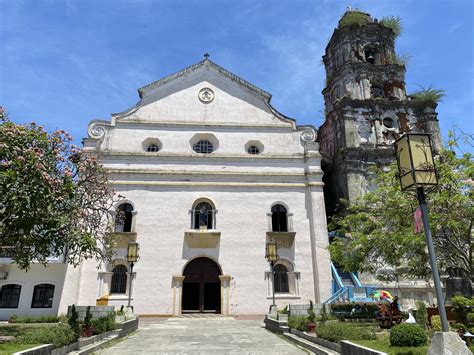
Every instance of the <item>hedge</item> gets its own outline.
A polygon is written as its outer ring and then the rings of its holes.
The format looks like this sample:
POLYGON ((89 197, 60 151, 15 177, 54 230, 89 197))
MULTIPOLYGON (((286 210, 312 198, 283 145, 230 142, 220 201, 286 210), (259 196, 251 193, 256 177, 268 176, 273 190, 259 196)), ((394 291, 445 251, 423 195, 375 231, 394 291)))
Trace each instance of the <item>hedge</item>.
POLYGON ((58 348, 75 342, 77 338, 75 333, 68 325, 62 324, 57 325, 32 329, 28 333, 21 336, 16 339, 16 343, 29 344, 53 344, 54 348, 58 348))
POLYGON ((370 328, 357 326, 353 324, 349 323, 334 322, 330 322, 323 325, 317 326, 316 332, 317 336, 323 339, 334 342, 339 342, 342 340, 375 340, 375 334, 370 328))
POLYGON ((290 328, 294 328, 301 331, 306 331, 306 326, 308 322, 309 322, 307 317, 303 316, 290 316, 288 320, 288 325, 290 328))
POLYGON ((358 302, 360 303, 336 303, 331 305, 331 309, 334 314, 339 318, 355 319, 359 319, 363 318, 366 319, 370 319, 375 318, 375 314, 378 310, 378 305, 375 303, 364 303, 358 302), (339 313, 345 313, 343 314, 337 314, 339 313))
POLYGON ((9 320, 9 323, 57 323, 59 322, 59 318, 58 316, 50 315, 46 316, 30 317, 19 317, 15 315, 12 315, 9 320))
POLYGON ((394 326, 390 331, 390 342, 391 346, 412 347, 416 347, 424 345, 427 343, 428 337, 426 331, 417 324, 410 324, 405 323, 394 326))

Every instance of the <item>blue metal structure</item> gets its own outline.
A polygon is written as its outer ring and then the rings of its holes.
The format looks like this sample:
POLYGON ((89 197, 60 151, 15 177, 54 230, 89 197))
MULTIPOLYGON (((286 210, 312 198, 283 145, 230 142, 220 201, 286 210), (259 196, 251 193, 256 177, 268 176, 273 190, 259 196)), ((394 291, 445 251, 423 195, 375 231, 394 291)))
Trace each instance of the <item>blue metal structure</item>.
POLYGON ((333 278, 332 287, 332 295, 323 303, 330 304, 340 302, 375 302, 372 298, 368 297, 375 289, 373 286, 363 286, 355 272, 345 272, 339 269, 335 264, 331 262, 331 269, 333 278))

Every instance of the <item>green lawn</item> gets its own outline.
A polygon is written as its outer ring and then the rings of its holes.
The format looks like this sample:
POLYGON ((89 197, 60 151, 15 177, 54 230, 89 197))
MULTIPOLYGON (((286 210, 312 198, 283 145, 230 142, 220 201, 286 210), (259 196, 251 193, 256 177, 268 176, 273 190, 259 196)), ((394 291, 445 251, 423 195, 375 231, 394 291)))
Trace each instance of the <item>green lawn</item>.
POLYGON ((8 323, 10 324, 1 324, 0 327, 0 335, 9 336, 20 336, 24 334, 33 329, 39 328, 47 326, 51 326, 53 324, 14 324, 8 323))
MULTIPOLYGON (((351 342, 370 348, 381 351, 385 352, 391 355, 426 355, 428 351, 429 345, 424 346, 420 347, 392 347, 387 339, 385 340, 381 339, 379 340, 351 340, 351 342)), ((474 354, 474 344, 468 347, 474 354)))
POLYGON ((426 355, 428 350, 428 346, 416 347, 394 347, 390 346, 389 340, 351 340, 351 342, 371 348, 377 350, 385 352, 391 355, 426 355))
POLYGON ((27 344, 7 343, 0 343, 0 355, 5 355, 10 354, 30 348, 35 347, 41 345, 39 344, 35 344, 37 345, 31 344, 27 344))

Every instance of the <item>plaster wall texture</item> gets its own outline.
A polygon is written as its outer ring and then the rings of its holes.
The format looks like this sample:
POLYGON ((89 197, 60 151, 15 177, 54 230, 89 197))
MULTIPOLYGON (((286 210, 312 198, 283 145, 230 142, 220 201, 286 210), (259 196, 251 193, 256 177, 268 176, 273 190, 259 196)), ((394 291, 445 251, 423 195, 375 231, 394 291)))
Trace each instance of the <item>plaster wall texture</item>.
POLYGON ((0 320, 8 320, 14 313, 18 316, 33 316, 54 315, 58 313, 60 302, 64 294, 69 292, 63 288, 66 271, 66 265, 61 263, 50 263, 47 267, 37 264, 32 264, 30 269, 26 272, 20 269, 13 264, 8 266, 8 278, 5 280, 0 280, 0 288, 5 285, 10 284, 17 284, 21 286, 20 298, 18 308, 0 308, 0 320), (32 308, 32 299, 35 286, 43 283, 55 285, 52 308, 32 308))

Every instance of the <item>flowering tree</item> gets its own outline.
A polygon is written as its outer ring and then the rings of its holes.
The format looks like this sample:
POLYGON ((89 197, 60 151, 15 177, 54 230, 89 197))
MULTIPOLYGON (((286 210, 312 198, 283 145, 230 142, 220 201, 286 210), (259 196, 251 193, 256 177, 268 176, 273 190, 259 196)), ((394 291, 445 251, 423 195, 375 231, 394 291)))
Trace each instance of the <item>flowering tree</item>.
MULTIPOLYGON (((348 271, 364 271, 375 273, 389 266, 393 268, 396 276, 405 277, 429 277, 431 273, 429 266, 424 234, 413 230, 413 215, 418 206, 418 202, 415 196, 401 191, 397 173, 396 162, 384 170, 377 170, 374 181, 375 189, 365 194, 362 199, 347 208, 343 216, 334 217, 329 227, 337 232, 340 237, 334 239, 329 248, 333 260, 348 271)), ((454 151, 458 149, 455 139, 450 139, 448 147, 441 150, 435 157, 435 163, 439 176, 439 185, 426 196, 433 240, 435 247, 440 271, 449 275, 474 278, 472 227, 474 216, 474 164, 471 154, 465 153, 457 156, 454 151)))
POLYGON ((20 268, 28 269, 32 261, 47 264, 48 257, 63 255, 68 263, 76 265, 84 259, 95 258, 99 263, 111 259, 113 238, 107 231, 113 216, 111 211, 116 199, 107 181, 107 176, 96 157, 87 154, 72 144, 72 136, 61 130, 50 133, 34 123, 19 125, 10 121, 4 109, 0 107, 0 168, 0 228, 2 253, 7 251, 20 268))

